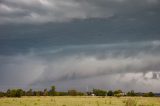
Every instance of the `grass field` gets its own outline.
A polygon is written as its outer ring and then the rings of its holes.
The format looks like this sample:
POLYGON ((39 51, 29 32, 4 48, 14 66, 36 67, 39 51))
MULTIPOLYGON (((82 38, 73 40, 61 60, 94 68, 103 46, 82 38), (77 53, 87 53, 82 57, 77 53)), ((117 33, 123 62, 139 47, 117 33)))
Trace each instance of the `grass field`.
POLYGON ((136 97, 119 97, 121 98, 115 97, 104 97, 106 98, 98 97, 24 97, 20 98, 0 98, 0 106, 160 106, 160 98, 136 97), (127 103, 129 102, 136 102, 134 103, 127 103))

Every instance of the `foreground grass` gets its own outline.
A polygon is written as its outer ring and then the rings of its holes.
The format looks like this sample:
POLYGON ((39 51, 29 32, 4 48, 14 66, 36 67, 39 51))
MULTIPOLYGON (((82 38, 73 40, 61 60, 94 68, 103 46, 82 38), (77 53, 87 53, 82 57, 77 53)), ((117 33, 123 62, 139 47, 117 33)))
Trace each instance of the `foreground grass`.
POLYGON ((98 97, 72 97, 66 96, 68 97, 31 97, 13 98, 0 98, 0 106, 160 106, 160 98, 156 98, 134 97, 119 97, 121 98, 113 97, 104 97, 106 98, 98 97))

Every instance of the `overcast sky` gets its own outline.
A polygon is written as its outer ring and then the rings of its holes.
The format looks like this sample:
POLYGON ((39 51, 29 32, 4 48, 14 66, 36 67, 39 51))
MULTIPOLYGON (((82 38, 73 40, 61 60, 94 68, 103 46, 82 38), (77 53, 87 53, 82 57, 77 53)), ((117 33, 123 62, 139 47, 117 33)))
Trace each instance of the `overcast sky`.
POLYGON ((151 91, 156 92, 160 92, 160 13, 160 0, 0 0, 0 89, 2 90, 10 88, 19 88, 27 89, 31 88, 36 89, 42 89, 54 85, 60 90, 77 89, 83 91, 90 90, 94 88, 106 89, 107 90, 121 89, 125 91, 132 90, 146 92, 151 91))

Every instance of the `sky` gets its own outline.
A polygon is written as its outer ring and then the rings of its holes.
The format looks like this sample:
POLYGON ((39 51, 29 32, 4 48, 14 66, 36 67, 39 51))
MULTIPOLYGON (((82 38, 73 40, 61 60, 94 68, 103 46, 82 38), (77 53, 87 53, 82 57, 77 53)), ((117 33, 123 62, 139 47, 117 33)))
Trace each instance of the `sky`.
POLYGON ((0 90, 4 90, 10 88, 20 88, 27 89, 31 88, 36 89, 41 89, 48 88, 52 85, 56 86, 57 90, 61 91, 65 91, 69 89, 75 89, 83 91, 91 90, 94 88, 109 90, 121 89, 124 91, 134 90, 140 92, 147 92, 151 91, 156 92, 160 92, 160 13, 160 0, 0 0, 0 90))

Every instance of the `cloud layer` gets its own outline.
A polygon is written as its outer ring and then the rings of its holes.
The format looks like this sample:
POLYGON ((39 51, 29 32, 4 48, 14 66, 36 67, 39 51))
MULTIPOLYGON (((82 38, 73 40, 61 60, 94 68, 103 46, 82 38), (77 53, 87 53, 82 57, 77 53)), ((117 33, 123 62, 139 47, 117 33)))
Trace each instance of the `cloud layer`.
POLYGON ((0 60, 4 62, 1 65, 2 74, 1 79, 1 83, 0 81, 1 86, 5 86, 9 85, 13 87, 13 86, 42 88, 55 84, 59 90, 65 90, 73 88, 79 89, 85 91, 88 85, 90 89, 94 88, 113 89, 120 88, 124 90, 129 90, 134 89, 138 91, 148 91, 152 90, 156 92, 158 88, 160 77, 160 60, 159 55, 160 49, 160 45, 159 41, 153 41, 151 42, 124 43, 116 44, 93 45, 75 46, 65 46, 49 49, 46 51, 33 51, 29 53, 24 55, 8 56, 1 56, 0 60))
POLYGON ((48 87, 53 84, 57 86, 59 90, 78 89, 85 91, 87 86, 91 89, 94 88, 113 89, 120 88, 124 90, 129 90, 133 89, 139 91, 153 91, 157 92, 159 87, 160 73, 160 29, 159 31, 160 24, 160 1, 158 0, 0 0, 0 89, 19 87, 26 88, 41 88, 48 87))
MULTIPOLYGON (((145 10, 149 10, 149 13, 151 13, 155 14, 155 10, 153 13, 152 9, 158 7, 160 2, 159 1, 159 0, 112 0, 63 0, 27 0, 13 0, 15 1, 7 0, 1 0, 0 3, 0 23, 41 23, 56 22, 71 21, 69 20, 79 19, 100 18, 108 19, 109 18, 117 16, 124 17, 127 15, 131 16, 135 14, 142 14, 145 10)), ((132 20, 135 17, 131 17, 132 20)))

